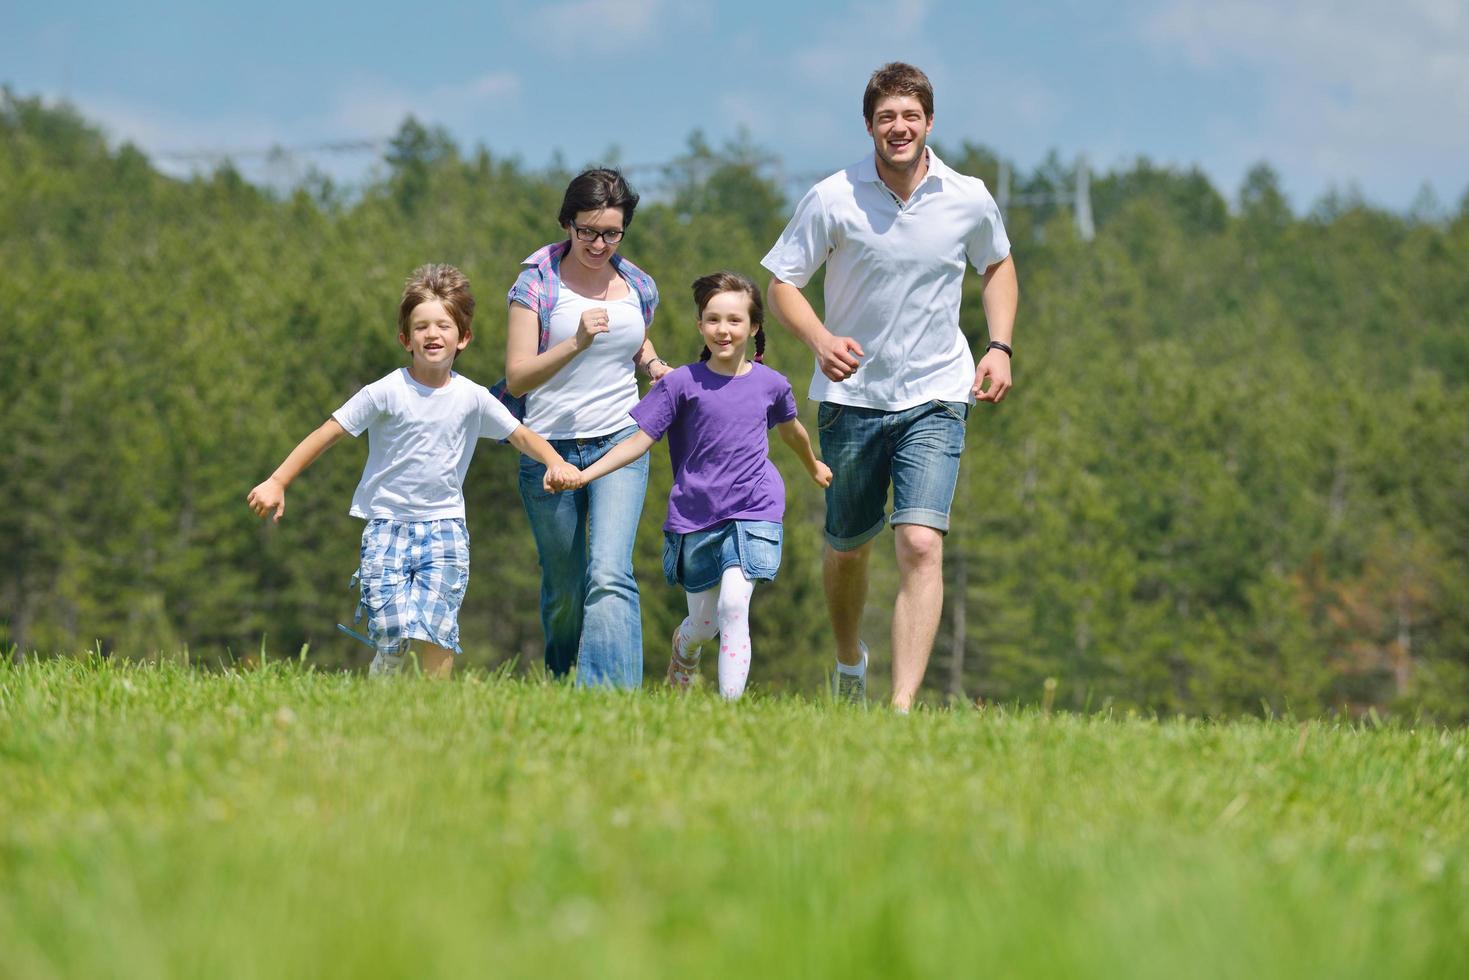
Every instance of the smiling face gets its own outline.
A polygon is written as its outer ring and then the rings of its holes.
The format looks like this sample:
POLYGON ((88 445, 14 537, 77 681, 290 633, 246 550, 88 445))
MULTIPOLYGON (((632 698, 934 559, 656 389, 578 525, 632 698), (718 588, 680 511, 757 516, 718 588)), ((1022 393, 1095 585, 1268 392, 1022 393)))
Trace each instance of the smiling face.
POLYGON ((570 257, 590 271, 599 272, 605 268, 620 243, 620 235, 625 226, 623 210, 616 206, 593 211, 578 211, 565 230, 571 242, 570 257), (618 242, 610 244, 600 235, 604 232, 611 233, 618 238, 618 242), (584 241, 582 237, 596 234, 592 241, 584 241))
POLYGON ((732 374, 740 368, 745 358, 747 345, 755 328, 752 323, 750 298, 742 292, 724 291, 710 297, 700 315, 698 327, 710 354, 708 362, 713 369, 723 374, 732 374))
POLYGON ((469 330, 461 331, 443 302, 438 300, 430 300, 418 304, 411 312, 399 339, 405 350, 411 353, 415 369, 431 373, 445 372, 452 367, 454 357, 468 345, 472 336, 469 330))
POLYGON ((872 116, 867 122, 867 129, 872 138, 879 161, 895 171, 910 171, 923 161, 927 137, 932 130, 933 118, 925 113, 922 103, 915 95, 895 95, 881 98, 874 107, 872 116))

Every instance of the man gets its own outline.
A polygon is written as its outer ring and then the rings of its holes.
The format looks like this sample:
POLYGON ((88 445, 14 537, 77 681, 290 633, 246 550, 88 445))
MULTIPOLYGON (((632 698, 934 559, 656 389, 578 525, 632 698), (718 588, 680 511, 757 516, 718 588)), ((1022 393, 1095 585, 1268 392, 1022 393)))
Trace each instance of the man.
POLYGON ((868 651, 859 635, 872 542, 882 528, 890 484, 900 584, 892 618, 893 709, 908 712, 926 671, 943 603, 942 554, 969 408, 974 400, 999 403, 1011 387, 1010 346, 1018 295, 1017 277, 998 208, 981 180, 955 173, 925 145, 933 125, 933 94, 928 78, 914 66, 891 62, 872 74, 862 106, 874 153, 812 187, 762 264, 772 274, 768 305, 782 323, 811 348, 817 361, 809 396, 819 402, 818 423, 822 454, 835 475, 826 493, 824 585, 836 642, 838 698, 863 702, 868 651), (991 341, 976 366, 958 321, 966 260, 983 274, 983 305, 991 341), (824 324, 801 291, 824 261, 827 265, 824 324))

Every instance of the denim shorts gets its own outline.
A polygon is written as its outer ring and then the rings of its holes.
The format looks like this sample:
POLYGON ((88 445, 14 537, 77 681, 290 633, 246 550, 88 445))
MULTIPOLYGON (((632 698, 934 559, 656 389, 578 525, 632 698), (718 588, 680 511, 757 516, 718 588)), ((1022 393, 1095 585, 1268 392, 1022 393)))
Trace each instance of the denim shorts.
POLYGON ((367 635, 375 649, 392 654, 401 653, 409 640, 416 639, 460 653, 458 616, 469 577, 469 540, 464 520, 455 518, 421 522, 371 519, 363 532, 359 570, 354 578, 360 585, 360 601, 354 621, 367 617, 367 635))
POLYGON ((775 578, 781 562, 783 528, 780 523, 762 521, 732 520, 705 530, 683 533, 665 531, 663 561, 665 576, 669 584, 691 593, 704 592, 717 586, 726 568, 738 566, 751 581, 769 581, 775 578))
POLYGON ((826 493, 825 535, 833 550, 854 551, 878 534, 884 525, 889 486, 893 497, 892 524, 919 524, 946 533, 962 455, 969 406, 965 403, 935 400, 901 411, 894 412, 822 402, 819 407, 817 425, 823 458, 834 475, 826 493))

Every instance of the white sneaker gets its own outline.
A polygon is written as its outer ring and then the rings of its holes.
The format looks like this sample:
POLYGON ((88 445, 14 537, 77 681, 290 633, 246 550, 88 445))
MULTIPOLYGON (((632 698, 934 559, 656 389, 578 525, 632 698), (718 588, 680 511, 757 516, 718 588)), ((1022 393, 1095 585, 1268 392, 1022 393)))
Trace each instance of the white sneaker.
POLYGON ((393 676, 401 672, 405 661, 405 656, 388 654, 378 651, 369 667, 368 677, 388 677, 393 676))
POLYGON ((859 649, 861 654, 863 672, 859 675, 851 675, 839 669, 836 672, 836 688, 835 697, 838 703, 858 706, 865 705, 866 670, 868 663, 868 648, 864 641, 859 640, 859 649))

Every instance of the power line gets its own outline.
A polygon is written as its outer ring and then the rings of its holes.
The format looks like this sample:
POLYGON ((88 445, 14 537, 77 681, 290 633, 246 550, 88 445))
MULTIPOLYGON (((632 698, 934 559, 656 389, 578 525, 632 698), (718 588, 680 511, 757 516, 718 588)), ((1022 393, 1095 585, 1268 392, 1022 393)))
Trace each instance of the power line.
MULTIPOLYGON (((392 142, 389 137, 336 140, 290 146, 277 144, 264 148, 165 150, 154 154, 159 158, 181 163, 220 165, 226 162, 260 160, 297 180, 302 172, 301 158, 319 155, 381 154, 392 142)), ((1001 159, 995 197, 1002 215, 1007 215, 1012 207, 1043 206, 1070 206, 1080 239, 1090 242, 1095 235, 1090 196, 1090 171, 1085 155, 1078 155, 1074 182, 1070 188, 1054 191, 1015 193, 1011 191, 1011 170, 1008 163, 1001 159)), ((769 179, 795 196, 835 171, 829 170, 785 173, 778 164, 761 161, 749 164, 756 170, 774 170, 769 179)), ((678 178, 672 174, 674 161, 660 163, 650 162, 617 165, 620 171, 659 191, 669 189, 678 178)), ((706 163, 711 167, 725 162, 710 157, 706 163)))
POLYGON ((276 144, 264 149, 258 148, 167 150, 156 153, 156 157, 183 162, 210 162, 219 163, 227 160, 288 158, 300 155, 375 152, 380 152, 390 144, 390 140, 383 138, 342 140, 288 147, 276 144))

